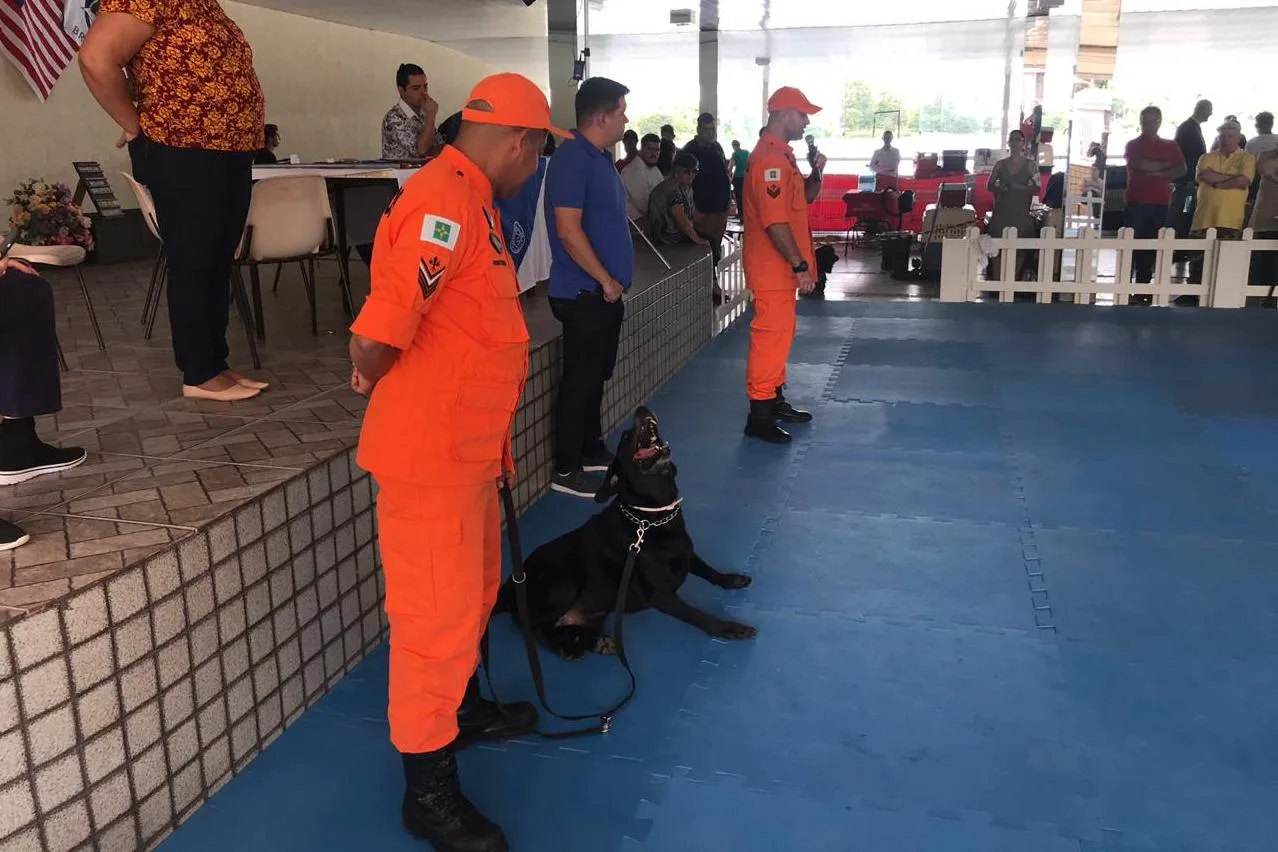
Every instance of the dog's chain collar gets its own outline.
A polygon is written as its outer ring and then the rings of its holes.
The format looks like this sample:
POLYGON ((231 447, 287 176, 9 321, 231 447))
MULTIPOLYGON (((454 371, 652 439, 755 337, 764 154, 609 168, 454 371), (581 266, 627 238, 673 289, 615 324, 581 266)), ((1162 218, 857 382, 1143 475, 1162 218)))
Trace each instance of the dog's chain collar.
POLYGON ((621 512, 630 522, 636 526, 636 540, 629 545, 629 549, 633 554, 638 554, 643 544, 647 530, 667 525, 682 513, 679 503, 674 504, 673 509, 668 515, 659 520, 640 519, 631 512, 624 504, 618 503, 621 512))

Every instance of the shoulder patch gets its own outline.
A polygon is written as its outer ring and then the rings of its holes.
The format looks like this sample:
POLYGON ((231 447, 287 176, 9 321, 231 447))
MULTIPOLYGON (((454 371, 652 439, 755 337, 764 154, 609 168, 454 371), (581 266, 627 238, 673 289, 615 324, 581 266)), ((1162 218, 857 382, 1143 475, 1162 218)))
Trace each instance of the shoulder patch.
POLYGON ((773 168, 765 170, 764 178, 765 182, 779 182, 781 179, 781 170, 777 168, 773 168))
POLYGON ((766 192, 769 197, 776 199, 780 197, 781 191, 780 185, 775 183, 767 185, 766 192))
POLYGON ((418 275, 418 283, 424 300, 429 300, 434 294, 446 271, 446 266, 438 256, 433 256, 428 260, 424 258, 419 260, 418 275))
POLYGON ((426 215, 423 220, 420 236, 420 241, 441 246, 451 251, 455 249, 460 235, 461 227, 459 223, 442 217, 431 215, 426 215))

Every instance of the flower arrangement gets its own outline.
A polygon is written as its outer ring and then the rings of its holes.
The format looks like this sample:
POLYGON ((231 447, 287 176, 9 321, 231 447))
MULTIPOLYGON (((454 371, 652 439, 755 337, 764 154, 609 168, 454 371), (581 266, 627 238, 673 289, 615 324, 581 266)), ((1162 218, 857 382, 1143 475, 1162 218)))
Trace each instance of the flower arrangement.
POLYGON ((29 245, 74 245, 92 251, 94 244, 90 219, 85 216, 79 206, 73 203, 72 191, 63 183, 48 183, 41 179, 32 179, 22 183, 5 202, 10 206, 9 227, 16 236, 17 242, 29 245))

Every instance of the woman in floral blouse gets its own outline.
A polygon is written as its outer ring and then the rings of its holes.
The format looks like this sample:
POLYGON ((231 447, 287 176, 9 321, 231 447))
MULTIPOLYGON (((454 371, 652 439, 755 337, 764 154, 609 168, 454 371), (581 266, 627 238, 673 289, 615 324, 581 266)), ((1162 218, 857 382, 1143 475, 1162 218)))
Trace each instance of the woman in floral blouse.
POLYGON ((103 0, 78 57, 89 90, 123 131, 116 147, 128 146, 135 177, 150 189, 168 261, 168 306, 175 360, 183 375, 183 393, 186 397, 230 401, 256 396, 267 385, 229 370, 227 332, 233 259, 242 234, 250 200, 253 156, 263 147, 264 97, 254 68, 252 51, 242 32, 215 0, 103 0), (130 82, 137 91, 136 105, 128 90, 130 82))

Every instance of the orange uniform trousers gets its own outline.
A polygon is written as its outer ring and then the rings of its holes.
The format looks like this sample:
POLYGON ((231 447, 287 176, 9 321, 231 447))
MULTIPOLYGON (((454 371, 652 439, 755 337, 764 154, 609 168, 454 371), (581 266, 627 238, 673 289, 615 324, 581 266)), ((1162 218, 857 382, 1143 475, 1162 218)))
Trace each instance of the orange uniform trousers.
POLYGON ((752 322, 746 374, 747 393, 751 401, 774 400, 778 391, 786 382, 786 365, 797 328, 797 303, 794 289, 757 289, 753 291, 755 316, 752 322))
POLYGON ((386 584, 385 604, 390 630, 389 724, 392 743, 402 753, 414 754, 438 750, 450 744, 458 736, 457 715, 468 682, 479 665, 479 644, 496 600, 501 578, 500 504, 495 480, 456 486, 429 486, 382 480, 377 500, 378 533, 386 584))

